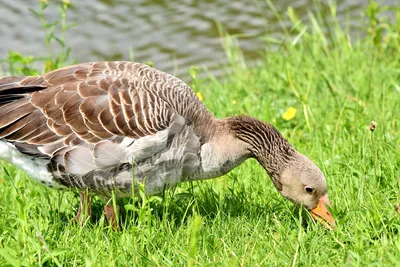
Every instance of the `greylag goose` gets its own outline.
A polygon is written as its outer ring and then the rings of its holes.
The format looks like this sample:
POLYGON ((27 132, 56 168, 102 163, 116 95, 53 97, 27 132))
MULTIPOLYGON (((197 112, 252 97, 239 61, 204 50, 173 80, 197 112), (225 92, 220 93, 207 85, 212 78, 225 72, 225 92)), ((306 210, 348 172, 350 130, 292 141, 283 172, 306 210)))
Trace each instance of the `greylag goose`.
MULTIPOLYGON (((300 153, 271 125, 250 116, 235 116, 222 119, 215 118, 186 84, 177 78, 143 64, 130 62, 92 62, 65 67, 40 76, 16 77, 4 77, 0 79, 0 157, 26 171, 29 176, 50 187, 78 189, 82 193, 77 218, 82 216, 82 209, 90 209, 90 199, 88 193, 98 195, 107 202, 114 191, 115 195, 120 198, 132 196, 132 190, 137 190, 137 183, 144 183, 146 194, 151 195, 159 193, 181 182, 214 178, 225 174, 249 158, 255 158, 263 167, 280 193, 297 205, 303 205, 313 216, 333 225, 334 220, 325 206, 329 204, 326 180, 319 168, 308 158, 300 153)), ((104 207, 106 217, 109 222, 115 221, 116 210, 109 204, 104 207)))

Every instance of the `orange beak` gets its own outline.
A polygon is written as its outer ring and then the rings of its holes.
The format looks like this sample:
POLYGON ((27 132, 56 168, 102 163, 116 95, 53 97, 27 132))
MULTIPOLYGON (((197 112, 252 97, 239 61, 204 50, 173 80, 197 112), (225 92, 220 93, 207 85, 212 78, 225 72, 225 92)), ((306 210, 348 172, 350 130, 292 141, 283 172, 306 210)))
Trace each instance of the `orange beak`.
POLYGON ((329 229, 335 228, 335 220, 327 209, 325 205, 327 205, 331 208, 331 204, 329 201, 328 196, 327 194, 320 198, 318 205, 315 208, 311 210, 311 214, 313 218, 319 221, 321 221, 321 219, 325 221, 325 223, 329 229))

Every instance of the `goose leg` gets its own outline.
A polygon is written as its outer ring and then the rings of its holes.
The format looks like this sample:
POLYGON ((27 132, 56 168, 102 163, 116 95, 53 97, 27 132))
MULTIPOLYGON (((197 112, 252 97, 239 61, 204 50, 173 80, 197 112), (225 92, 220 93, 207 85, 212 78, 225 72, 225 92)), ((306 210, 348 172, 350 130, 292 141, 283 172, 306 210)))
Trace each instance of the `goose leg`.
POLYGON ((91 202, 90 195, 88 194, 89 193, 85 191, 80 193, 80 203, 77 214, 73 219, 74 222, 79 222, 82 226, 86 219, 91 217, 91 202))
POLYGON ((107 221, 112 227, 113 229, 117 229, 118 227, 118 222, 117 217, 119 213, 120 209, 120 208, 117 204, 117 211, 115 210, 113 205, 111 204, 109 204, 104 206, 104 210, 107 221))

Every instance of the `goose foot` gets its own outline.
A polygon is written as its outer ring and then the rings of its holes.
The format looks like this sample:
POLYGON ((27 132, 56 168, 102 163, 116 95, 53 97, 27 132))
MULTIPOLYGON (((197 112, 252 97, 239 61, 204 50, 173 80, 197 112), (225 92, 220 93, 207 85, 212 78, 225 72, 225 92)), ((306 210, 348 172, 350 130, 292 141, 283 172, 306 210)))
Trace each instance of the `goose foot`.
POLYGON ((91 199, 89 194, 85 191, 80 193, 80 203, 77 214, 72 220, 73 222, 80 223, 82 227, 83 225, 86 220, 91 218, 91 199))
POLYGON ((117 204, 117 209, 115 210, 113 205, 111 204, 109 205, 105 205, 104 207, 104 211, 107 221, 109 224, 114 230, 118 229, 118 215, 120 211, 120 208, 117 204))

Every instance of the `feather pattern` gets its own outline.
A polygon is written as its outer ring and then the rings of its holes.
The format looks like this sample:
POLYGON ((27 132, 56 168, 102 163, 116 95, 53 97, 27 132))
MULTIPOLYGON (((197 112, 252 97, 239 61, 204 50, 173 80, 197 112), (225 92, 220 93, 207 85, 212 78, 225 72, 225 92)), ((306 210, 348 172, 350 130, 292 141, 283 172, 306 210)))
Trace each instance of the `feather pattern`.
MULTIPOLYGON (((200 127, 188 126, 197 121, 212 121, 213 117, 186 84, 172 76, 139 63, 125 62, 92 62, 65 67, 37 77, 5 77, 0 79, 0 139, 10 143, 18 156, 7 160, 12 162, 23 156, 33 159, 39 157, 47 159, 46 166, 55 183, 65 187, 83 189, 87 188, 100 194, 109 195, 113 187, 132 189, 132 178, 131 164, 135 163, 135 178, 140 182, 146 177, 150 192, 158 192, 168 185, 176 184, 184 176, 188 176, 197 170, 199 166, 200 137, 203 135, 200 127)), ((40 182, 42 177, 36 177, 40 182)))
POLYGON ((137 182, 145 182, 146 193, 154 194, 183 181, 217 177, 231 170, 249 157, 256 157, 272 176, 280 171, 280 167, 286 163, 292 148, 272 126, 256 120, 236 117, 221 120, 214 118, 188 86, 177 78, 143 64, 130 62, 92 62, 65 67, 36 77, 5 77, 0 79, 0 147, 9 152, 5 159, 23 168, 25 161, 35 162, 29 165, 29 174, 38 180, 52 186, 90 191, 103 196, 110 196, 112 190, 116 189, 120 197, 130 195, 137 182))

